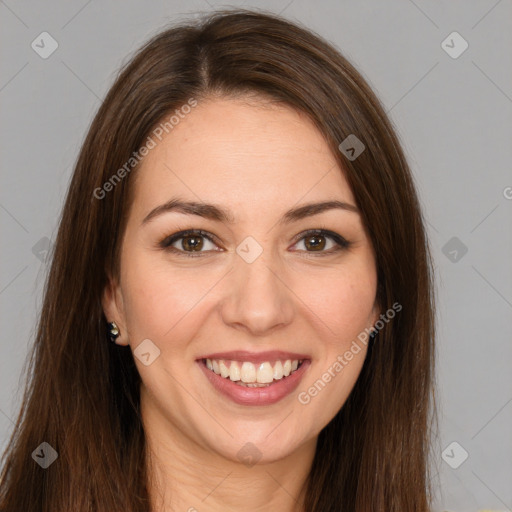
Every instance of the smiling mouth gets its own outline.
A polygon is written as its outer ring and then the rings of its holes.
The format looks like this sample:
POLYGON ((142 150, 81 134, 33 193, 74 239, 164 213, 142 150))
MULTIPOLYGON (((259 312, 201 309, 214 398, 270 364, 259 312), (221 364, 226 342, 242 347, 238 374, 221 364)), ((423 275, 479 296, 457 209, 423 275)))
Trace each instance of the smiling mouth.
POLYGON ((247 361, 243 362, 239 361, 219 359, 211 359, 207 358, 200 361, 211 371, 224 379, 229 380, 240 386, 247 387, 268 387, 275 383, 286 379, 301 367, 304 361, 303 359, 297 359, 293 360, 289 359, 254 363, 247 361))

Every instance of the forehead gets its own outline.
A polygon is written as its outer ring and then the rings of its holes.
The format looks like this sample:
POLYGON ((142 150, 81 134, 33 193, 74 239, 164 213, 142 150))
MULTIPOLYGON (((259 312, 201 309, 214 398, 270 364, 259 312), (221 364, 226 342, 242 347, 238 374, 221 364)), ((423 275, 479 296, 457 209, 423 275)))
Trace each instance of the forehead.
POLYGON ((354 204, 353 195, 327 143, 320 132, 306 116, 287 106, 246 100, 222 98, 200 102, 187 114, 182 114, 178 121, 160 141, 153 137, 156 144, 144 158, 137 175, 133 207, 142 212, 177 195, 190 199, 224 204, 234 211, 239 211, 242 217, 257 216, 301 202, 330 199, 337 199, 354 204))

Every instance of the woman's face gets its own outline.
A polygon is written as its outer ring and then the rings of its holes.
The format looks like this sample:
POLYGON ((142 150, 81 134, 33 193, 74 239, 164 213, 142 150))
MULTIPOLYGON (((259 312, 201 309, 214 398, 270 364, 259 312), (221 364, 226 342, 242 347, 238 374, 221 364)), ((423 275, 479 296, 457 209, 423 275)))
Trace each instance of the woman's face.
POLYGON ((280 459, 312 441, 342 407, 354 385, 364 362, 367 346, 359 342, 355 351, 353 342, 377 321, 379 312, 375 304, 377 279, 375 257, 349 186, 321 134, 308 119, 291 108, 233 99, 213 99, 198 103, 144 158, 135 183, 135 192, 122 245, 120 281, 107 288, 103 303, 107 318, 120 326, 119 344, 130 344, 142 380, 141 399, 145 424, 161 436, 185 440, 200 449, 238 462, 245 456, 265 462, 280 459), (201 234, 170 238, 181 230, 203 230, 201 234), (311 205, 335 201, 350 206, 324 208, 311 205), (172 200, 196 205, 172 208, 172 200), (287 377, 281 377, 295 367, 294 359, 304 362, 287 377), (241 385, 239 380, 263 384, 259 387, 241 385), (331 233, 306 234, 306 230, 327 230, 331 233), (213 370, 206 367, 204 359, 212 359, 213 370))

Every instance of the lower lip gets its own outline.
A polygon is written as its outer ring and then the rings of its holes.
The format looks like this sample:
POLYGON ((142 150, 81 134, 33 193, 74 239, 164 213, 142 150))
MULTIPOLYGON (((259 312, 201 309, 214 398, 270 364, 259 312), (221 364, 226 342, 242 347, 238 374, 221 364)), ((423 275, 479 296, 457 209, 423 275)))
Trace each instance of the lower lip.
POLYGON ((261 406, 270 405, 278 402, 293 392, 297 387, 311 363, 311 360, 304 360, 301 366, 295 371, 288 376, 265 387, 247 387, 239 385, 227 378, 222 377, 206 367, 202 359, 195 362, 197 362, 211 384, 221 393, 229 398, 236 403, 242 405, 248 405, 261 406))

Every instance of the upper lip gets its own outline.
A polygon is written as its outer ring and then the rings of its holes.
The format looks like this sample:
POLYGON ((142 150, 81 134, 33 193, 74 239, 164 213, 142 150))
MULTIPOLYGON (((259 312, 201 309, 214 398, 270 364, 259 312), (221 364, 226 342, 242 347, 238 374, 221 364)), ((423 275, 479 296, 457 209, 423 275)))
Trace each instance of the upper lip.
POLYGON ((262 362, 279 360, 283 361, 290 360, 302 360, 311 359, 308 355, 277 350, 261 352, 254 352, 237 350, 239 351, 221 352, 213 353, 199 357, 198 360, 204 359, 229 360, 245 362, 262 363, 262 362))

